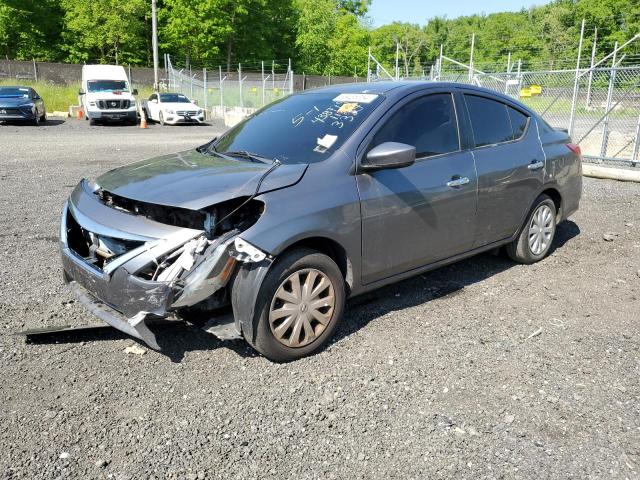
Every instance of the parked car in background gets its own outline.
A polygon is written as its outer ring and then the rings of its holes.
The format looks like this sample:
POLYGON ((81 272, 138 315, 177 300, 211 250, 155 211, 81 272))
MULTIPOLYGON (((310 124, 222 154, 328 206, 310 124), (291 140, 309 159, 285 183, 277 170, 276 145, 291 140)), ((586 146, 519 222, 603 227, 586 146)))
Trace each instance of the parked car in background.
POLYGON ((100 122, 124 122, 133 124, 137 123, 137 105, 136 100, 137 90, 131 88, 124 67, 111 65, 84 65, 82 69, 82 84, 79 94, 80 104, 84 110, 85 118, 93 124, 100 122))
POLYGON ((167 124, 174 125, 180 123, 203 123, 205 119, 204 110, 184 95, 179 93, 153 93, 144 104, 145 112, 150 120, 157 122, 163 125, 167 124))
POLYGON ((44 101, 33 88, 16 86, 0 86, 0 121, 19 122, 28 122, 36 126, 46 121, 46 109, 44 101))
POLYGON ((303 92, 276 101, 207 144, 191 150, 119 167, 93 181, 81 180, 63 209, 60 236, 64 277, 89 310, 112 325, 159 348, 145 321, 158 317, 189 318, 215 315, 223 307, 231 305, 237 334, 265 356, 276 361, 293 360, 317 351, 331 338, 342 319, 345 299, 497 247, 505 247, 511 259, 527 265, 543 259, 551 250, 557 225, 578 209, 582 187, 580 151, 565 132, 551 128, 540 116, 514 99, 489 90, 466 85, 431 82, 382 82, 336 86, 303 92))

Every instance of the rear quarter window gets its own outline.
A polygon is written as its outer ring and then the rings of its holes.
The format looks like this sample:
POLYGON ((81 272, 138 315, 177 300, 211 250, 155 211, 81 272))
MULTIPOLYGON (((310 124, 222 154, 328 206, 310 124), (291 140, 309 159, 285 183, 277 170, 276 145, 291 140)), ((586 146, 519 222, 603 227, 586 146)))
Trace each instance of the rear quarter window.
POLYGON ((517 139, 521 138, 524 134, 526 130, 529 118, 529 117, 513 108, 507 107, 513 133, 513 139, 517 139))

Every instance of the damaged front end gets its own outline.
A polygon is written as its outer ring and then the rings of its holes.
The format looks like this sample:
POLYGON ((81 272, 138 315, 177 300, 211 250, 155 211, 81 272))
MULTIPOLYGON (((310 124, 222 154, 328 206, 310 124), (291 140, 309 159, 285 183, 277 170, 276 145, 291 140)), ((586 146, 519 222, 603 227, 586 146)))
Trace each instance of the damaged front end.
POLYGON ((229 294, 226 288, 239 262, 261 262, 268 258, 266 254, 241 239, 240 234, 256 222, 264 208, 264 204, 256 199, 237 198, 199 211, 140 202, 117 196, 83 180, 75 188, 62 212, 60 241, 64 278, 81 302, 94 314, 114 327, 142 340, 152 348, 159 349, 155 336, 146 325, 146 320, 159 318, 180 319, 190 309, 212 310, 228 304, 229 294))

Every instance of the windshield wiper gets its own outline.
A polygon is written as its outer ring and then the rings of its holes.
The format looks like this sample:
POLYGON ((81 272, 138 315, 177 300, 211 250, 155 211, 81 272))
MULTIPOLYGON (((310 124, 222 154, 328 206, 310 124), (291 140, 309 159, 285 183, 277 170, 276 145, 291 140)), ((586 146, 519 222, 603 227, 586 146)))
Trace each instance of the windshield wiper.
MULTIPOLYGON (((274 161, 272 159, 268 159, 258 154, 244 150, 239 151, 228 151, 222 152, 223 154, 235 157, 240 157, 249 159, 256 162, 270 164, 274 161)), ((221 152, 216 152, 219 153, 221 152)))

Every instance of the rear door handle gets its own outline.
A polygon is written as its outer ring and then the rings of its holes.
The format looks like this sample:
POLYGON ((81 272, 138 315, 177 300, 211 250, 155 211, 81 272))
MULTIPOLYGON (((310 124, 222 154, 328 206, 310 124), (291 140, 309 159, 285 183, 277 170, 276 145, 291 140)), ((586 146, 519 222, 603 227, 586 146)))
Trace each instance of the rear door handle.
POLYGON ((453 188, 465 185, 469 183, 470 182, 469 178, 465 177, 457 177, 459 178, 454 178, 450 181, 447 182, 446 185, 451 188, 453 188))
POLYGON ((544 162, 542 161, 538 161, 536 162, 530 163, 527 168, 531 170, 538 170, 544 167, 544 162))

